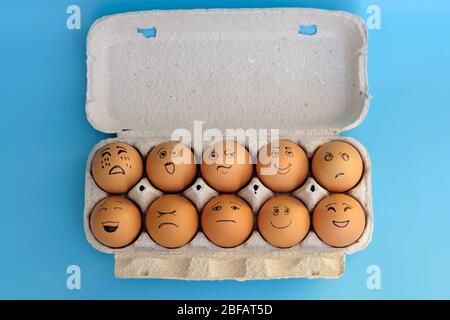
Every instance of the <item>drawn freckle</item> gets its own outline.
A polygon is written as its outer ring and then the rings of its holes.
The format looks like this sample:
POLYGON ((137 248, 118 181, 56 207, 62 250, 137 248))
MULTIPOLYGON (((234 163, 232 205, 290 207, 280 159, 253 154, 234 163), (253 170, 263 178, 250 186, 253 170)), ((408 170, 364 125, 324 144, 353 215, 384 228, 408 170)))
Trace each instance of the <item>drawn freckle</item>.
POLYGON ((104 166, 102 164, 102 169, 104 169, 104 166))

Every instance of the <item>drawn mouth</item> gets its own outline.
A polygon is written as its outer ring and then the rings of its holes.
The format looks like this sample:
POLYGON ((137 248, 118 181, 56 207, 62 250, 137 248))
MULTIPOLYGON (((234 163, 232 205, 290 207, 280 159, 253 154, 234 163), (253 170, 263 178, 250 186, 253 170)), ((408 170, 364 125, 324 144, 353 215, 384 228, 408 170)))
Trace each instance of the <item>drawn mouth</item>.
POLYGON ((120 174, 125 175, 125 172, 123 168, 119 165, 116 165, 112 167, 109 172, 109 175, 120 174))
POLYGON ((168 162, 164 164, 166 170, 169 174, 173 174, 175 171, 175 166, 173 162, 168 162))
POLYGON ((119 227, 119 222, 115 221, 108 221, 106 222, 102 222, 102 224, 104 231, 110 233, 114 233, 119 227))
POLYGON ((350 220, 340 221, 333 220, 333 223, 336 227, 343 228, 347 227, 348 223, 349 225, 350 220))
POLYGON ((336 179, 339 177, 344 175, 344 173, 343 172, 339 172, 341 173, 337 173, 335 176, 335 180, 336 179))
POLYGON ((222 165, 218 165, 220 166, 217 166, 216 170, 219 171, 219 169, 223 169, 221 171, 222 174, 226 174, 228 173, 227 169, 228 170, 232 168, 232 165, 226 166, 222 165))
POLYGON ((180 227, 176 224, 171 222, 165 222, 160 224, 159 224, 158 228, 160 229, 161 227, 166 226, 170 226, 170 225, 175 227, 178 228, 180 227))
POLYGON ((280 227, 275 225, 271 222, 270 223, 274 228, 279 229, 284 229, 290 226, 292 222, 292 220, 290 220, 290 222, 285 226, 280 227))
POLYGON ((274 166, 277 170, 277 172, 281 175, 285 175, 289 173, 292 165, 290 162, 289 165, 287 167, 283 168, 279 168, 278 166, 274 165, 274 166))
POLYGON ((220 219, 222 220, 217 220, 216 223, 223 222, 227 222, 236 223, 236 221, 231 219, 220 219))

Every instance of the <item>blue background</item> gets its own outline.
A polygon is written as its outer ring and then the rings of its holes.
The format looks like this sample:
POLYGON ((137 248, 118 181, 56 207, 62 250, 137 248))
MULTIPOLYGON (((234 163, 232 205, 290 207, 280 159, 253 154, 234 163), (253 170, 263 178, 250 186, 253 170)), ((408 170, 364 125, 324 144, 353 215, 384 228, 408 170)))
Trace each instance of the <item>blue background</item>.
POLYGON ((450 186, 450 145, 449 141, 450 99, 450 1, 395 1, 381 0, 359 1, 172 1, 94 1, 90 0, 46 1, 2 1, 0 5, 0 86, 1 126, 3 133, 1 164, 2 170, 1 188, 0 277, 0 298, 223 298, 389 298, 450 298, 450 186), (85 38, 89 27, 95 19, 105 15, 127 11, 150 9, 228 7, 281 7, 291 6, 346 10, 367 18, 366 8, 373 3, 381 7, 382 29, 369 31, 369 76, 370 92, 373 96, 368 117, 358 128, 346 133, 362 142, 370 152, 373 163, 373 188, 375 220, 374 240, 367 249, 347 258, 346 274, 339 280, 312 280, 300 279, 238 282, 232 281, 196 282, 165 280, 116 280, 113 276, 113 256, 94 251, 85 240, 82 225, 85 162, 92 145, 107 136, 94 130, 87 121, 84 110, 86 79, 85 54, 85 38), (67 290, 66 285, 66 267, 72 264, 80 265, 82 272, 81 290, 67 290), (80 5, 82 21, 81 30, 67 30, 66 25, 66 7, 71 4, 80 5), (378 265, 381 269, 381 290, 369 290, 366 285, 368 265, 378 265))

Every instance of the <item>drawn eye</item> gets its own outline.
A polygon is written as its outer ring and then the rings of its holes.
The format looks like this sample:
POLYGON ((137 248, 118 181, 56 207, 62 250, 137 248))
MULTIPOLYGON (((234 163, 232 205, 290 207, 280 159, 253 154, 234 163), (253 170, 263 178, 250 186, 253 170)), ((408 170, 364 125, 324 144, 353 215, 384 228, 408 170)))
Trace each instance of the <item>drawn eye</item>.
POLYGON ((279 209, 277 208, 275 208, 273 212, 273 215, 276 216, 279 214, 279 209))
POLYGON ((324 160, 327 161, 332 161, 333 159, 333 155, 331 153, 327 152, 324 157, 324 160))
POLYGON ((279 155, 279 150, 277 149, 273 149, 271 155, 272 157, 277 158, 279 155))
POLYGON ((232 205, 231 208, 233 210, 238 210, 241 208, 235 205, 232 205))
POLYGON ((172 150, 171 154, 172 158, 176 158, 178 155, 178 154, 177 150, 173 149, 175 150, 172 150))
POLYGON ((159 152, 159 157, 162 159, 166 157, 167 156, 167 152, 164 150, 159 152))
POLYGON ((285 153, 287 156, 292 157, 293 157, 294 154, 293 153, 291 150, 286 150, 285 153))
POLYGON ((226 151, 225 150, 224 155, 229 158, 233 158, 234 154, 234 152, 230 151, 226 151))
POLYGON ((286 216, 287 215, 290 213, 290 209, 289 208, 285 208, 284 212, 286 216))
POLYGON ((121 149, 121 150, 118 151, 117 154, 126 153, 128 153, 126 151, 121 149))
POLYGON ((218 156, 218 153, 214 150, 210 152, 209 158, 212 160, 217 160, 218 156))
POLYGON ((107 208, 100 208, 100 210, 107 211, 107 208))
POLYGON ((220 211, 222 208, 222 206, 218 205, 216 206, 215 206, 211 209, 214 211, 220 211))
POLYGON ((344 210, 345 213, 347 210, 351 210, 353 208, 349 207, 345 207, 344 210))
POLYGON ((111 156, 111 153, 107 151, 106 151, 104 152, 103 152, 101 156, 103 157, 107 155, 110 156, 111 156))
POLYGON ((333 206, 329 206, 331 207, 328 207, 327 211, 332 211, 336 212, 336 210, 333 206))
POLYGON ((343 153, 342 152, 341 157, 344 161, 348 161, 349 159, 349 155, 347 153, 343 153))

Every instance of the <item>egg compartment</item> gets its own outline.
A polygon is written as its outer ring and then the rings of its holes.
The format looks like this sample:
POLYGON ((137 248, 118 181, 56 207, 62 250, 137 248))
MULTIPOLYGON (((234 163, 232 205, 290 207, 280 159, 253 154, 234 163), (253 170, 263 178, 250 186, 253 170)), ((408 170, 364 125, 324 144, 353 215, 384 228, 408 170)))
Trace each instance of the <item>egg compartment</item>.
MULTIPOLYGON (((90 29, 87 41, 88 73, 87 108, 88 119, 95 128, 104 132, 117 133, 117 138, 103 140, 93 148, 87 162, 84 225, 87 239, 96 250, 115 254, 115 273, 117 277, 148 277, 190 279, 263 279, 293 277, 338 277, 345 271, 345 255, 361 250, 370 242, 373 224, 371 200, 370 160, 364 147, 352 138, 339 138, 339 133, 360 123, 367 112, 368 100, 366 65, 367 33, 360 19, 348 13, 309 9, 226 9, 210 10, 150 11, 122 14, 101 18, 90 29), (91 159, 97 149, 116 139, 134 145, 145 158, 154 145, 170 140, 174 128, 183 128, 191 132, 195 120, 204 120, 208 127, 224 131, 228 128, 280 128, 280 137, 292 140, 304 148, 310 158, 320 145, 331 140, 346 140, 358 149, 364 161, 364 174, 358 185, 348 193, 356 198, 364 207, 367 218, 366 229, 357 243, 345 248, 327 247, 311 230, 302 243, 289 249, 278 249, 265 242, 256 230, 244 244, 232 249, 221 248, 208 241, 200 230, 190 243, 178 249, 166 249, 155 244, 145 231, 132 245, 121 249, 113 249, 103 246, 93 238, 89 226, 89 216, 94 205, 107 194, 96 186, 90 172, 91 159), (316 34, 309 35, 301 33, 305 26, 315 26, 316 34), (140 30, 154 30, 148 38, 140 30)), ((273 194, 254 176, 249 184, 237 193, 251 205, 254 213, 273 194)), ((328 193, 310 176, 304 184, 291 194, 303 201, 310 211, 328 193)), ((183 192, 199 209, 217 193, 200 178, 183 192)), ((160 194, 144 177, 127 195, 143 209, 160 194)), ((257 146, 247 145, 255 159, 257 146)))
MULTIPOLYGON (((271 257, 275 256, 281 258, 286 254, 288 261, 299 261, 294 267, 291 262, 285 265, 289 268, 286 274, 294 274, 313 277, 326 277, 330 275, 318 266, 326 267, 317 261, 314 269, 305 275, 305 265, 303 261, 309 254, 321 261, 318 257, 338 256, 342 264, 331 264, 340 268, 334 269, 336 276, 343 272, 343 254, 350 254, 363 249, 370 241, 373 224, 371 201, 370 161, 367 152, 361 144, 351 138, 305 136, 306 137, 285 137, 300 145, 311 159, 316 149, 328 141, 343 140, 353 145, 361 154, 364 164, 363 176, 357 186, 348 192, 362 204, 366 213, 366 227, 360 239, 350 246, 343 248, 332 248, 323 243, 312 229, 299 245, 286 249, 279 249, 268 244, 257 231, 256 222, 258 212, 263 203, 275 195, 288 194, 300 199, 307 207, 311 215, 317 203, 330 193, 318 184, 310 174, 301 187, 290 193, 275 193, 270 190, 254 175, 249 184, 236 194, 247 201, 252 208, 255 218, 255 229, 249 239, 240 246, 229 249, 219 247, 209 241, 200 229, 191 242, 179 249, 168 249, 160 246, 153 241, 145 230, 134 243, 124 248, 114 249, 104 246, 93 237, 89 225, 89 216, 96 203, 108 195, 96 185, 90 173, 89 167, 95 152, 116 139, 106 139, 95 146, 88 159, 86 179, 86 199, 91 199, 85 206, 84 220, 85 232, 88 240, 94 248, 107 253, 114 253, 119 261, 116 265, 116 276, 121 277, 149 277, 160 275, 166 267, 164 262, 155 274, 146 269, 137 261, 152 260, 151 265, 155 264, 153 259, 162 260, 161 256, 168 255, 170 260, 175 264, 165 276, 172 277, 171 272, 178 268, 178 264, 199 263, 203 260, 206 265, 214 265, 228 256, 232 257, 235 253, 239 257, 234 264, 226 263, 227 271, 221 274, 226 278, 232 274, 231 278, 242 279, 253 278, 246 268, 236 267, 252 263, 247 261, 259 261, 264 262, 261 267, 267 274, 261 278, 273 277, 272 272, 279 272, 282 264, 278 265, 278 269, 270 271, 274 263, 271 257), (266 263, 263 257, 268 257, 266 263), (137 255, 137 260, 133 259, 137 255), (138 270, 134 269, 138 265, 138 270)), ((152 186, 145 176, 125 195, 139 205, 144 217, 150 203, 164 193, 152 186)), ((200 214, 204 205, 219 193, 213 189, 199 176, 192 185, 180 193, 193 202, 200 214)), ((120 140, 135 146, 143 157, 143 161, 152 147, 169 139, 137 138, 126 137, 120 140)), ((200 272, 198 268, 190 267, 176 277, 183 278, 185 274, 189 278, 214 279, 218 271, 214 267, 211 274, 200 272)), ((249 150, 257 150, 257 146, 245 145, 249 150)), ((252 158, 256 158, 257 153, 252 151, 252 158)), ((331 262, 328 258, 324 258, 327 264, 331 262)), ((205 144, 203 150, 209 145, 205 144)))

